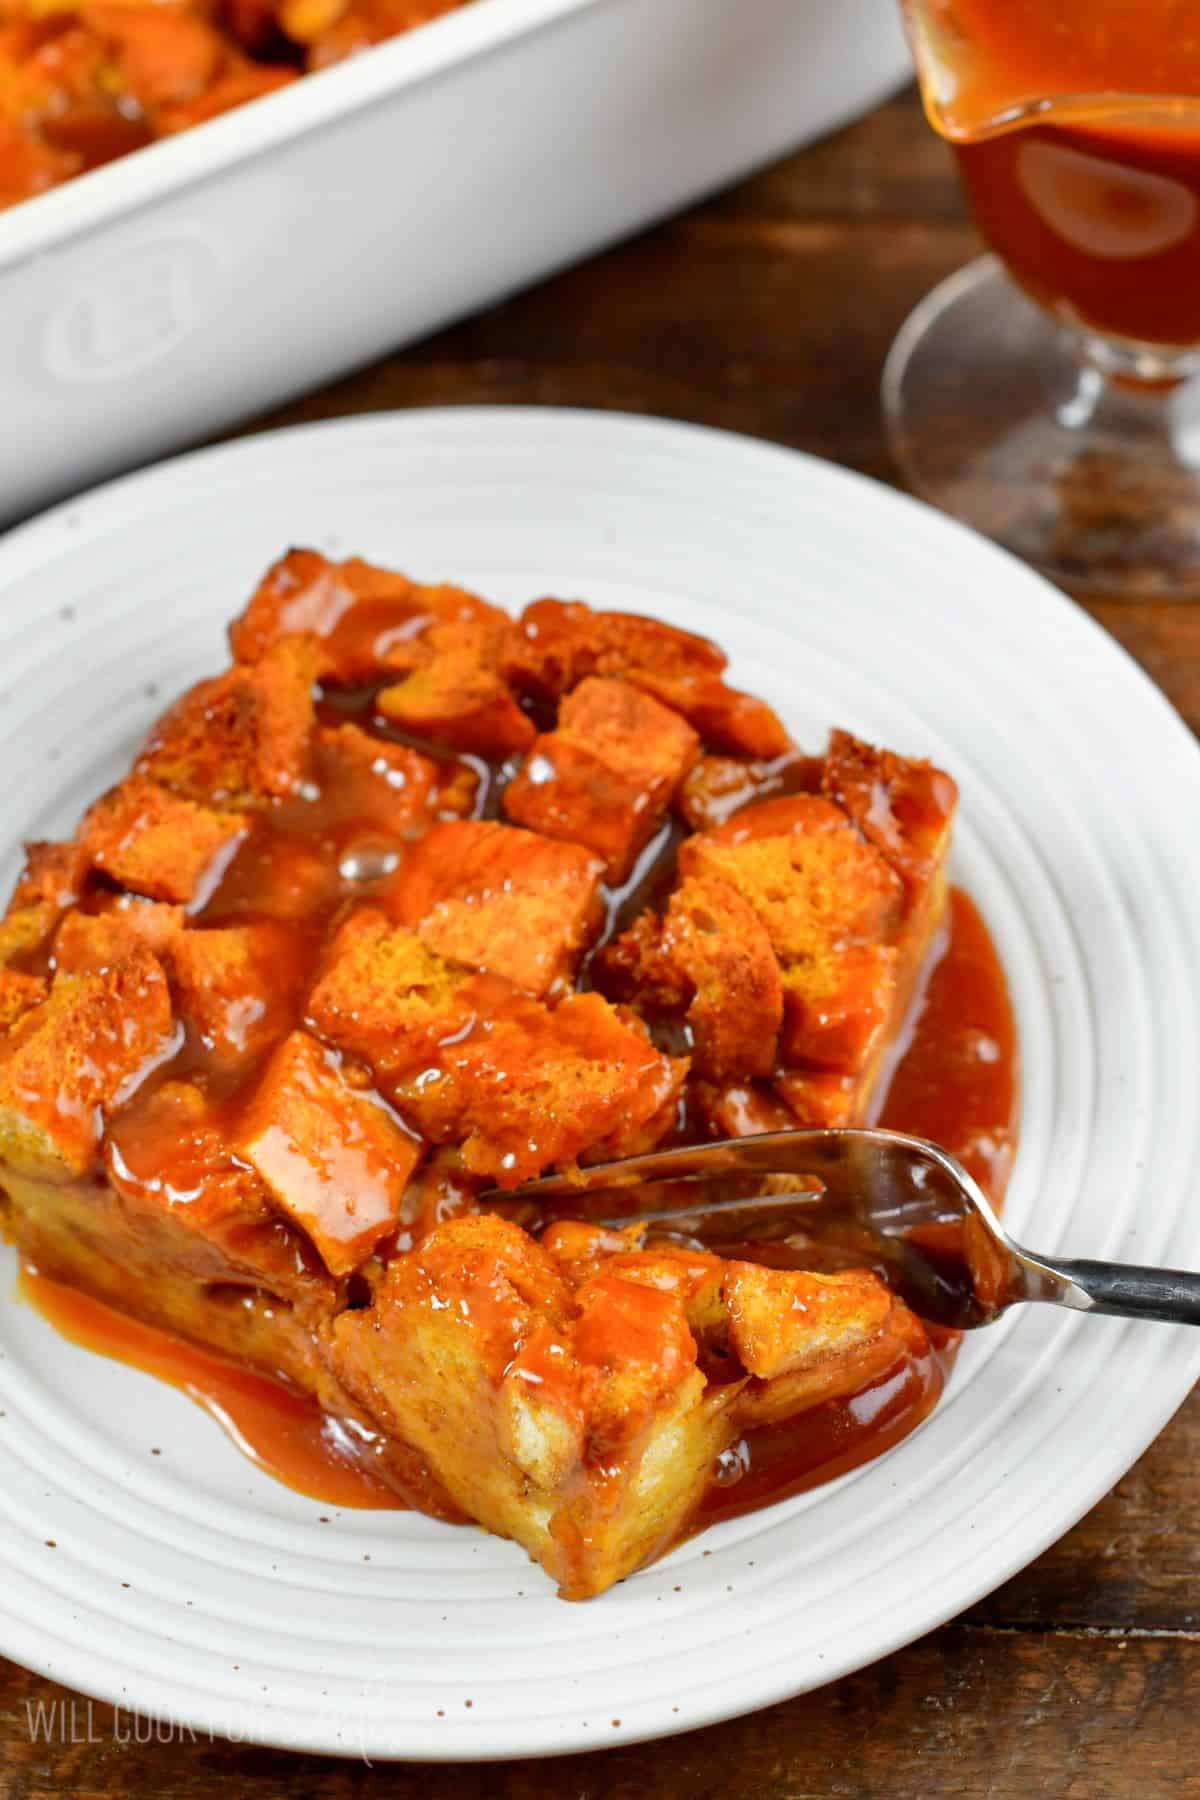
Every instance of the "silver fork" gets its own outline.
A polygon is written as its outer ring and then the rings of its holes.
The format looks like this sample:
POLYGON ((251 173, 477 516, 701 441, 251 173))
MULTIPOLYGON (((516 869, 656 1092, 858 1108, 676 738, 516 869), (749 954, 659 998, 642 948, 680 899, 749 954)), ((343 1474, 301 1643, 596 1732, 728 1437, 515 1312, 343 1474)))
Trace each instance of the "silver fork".
POLYGON ((1200 1274, 1099 1261, 1050 1259, 1024 1249, 1005 1231, 977 1182, 956 1159, 929 1141, 879 1129, 785 1131, 663 1151, 584 1168, 569 1177, 544 1178, 507 1193, 494 1189, 482 1198, 489 1208, 513 1216, 536 1233, 558 1219, 580 1219, 612 1227, 644 1222, 651 1236, 793 1266, 874 1264, 921 1318, 939 1325, 966 1330, 989 1324, 1018 1302, 1047 1302, 1080 1311, 1200 1325, 1200 1274), (761 1192, 766 1176, 803 1183, 784 1192, 761 1192))

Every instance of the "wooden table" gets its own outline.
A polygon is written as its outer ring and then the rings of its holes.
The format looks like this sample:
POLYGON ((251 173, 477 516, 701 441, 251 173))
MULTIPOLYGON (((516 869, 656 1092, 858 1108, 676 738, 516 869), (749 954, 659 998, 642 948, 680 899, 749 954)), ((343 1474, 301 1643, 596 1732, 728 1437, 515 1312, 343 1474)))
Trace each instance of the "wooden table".
MULTIPOLYGON (((116 1742, 108 1708, 76 1709, 76 1742, 31 1743, 26 1709, 63 1691, 0 1662, 0 1800, 123 1796, 125 1800, 358 1797, 632 1796, 851 1796, 864 1800, 952 1795, 967 1800, 1183 1800, 1200 1792, 1200 1401, 1194 1396, 1144 1459, 1088 1518, 1034 1566, 956 1622, 859 1675, 761 1714, 664 1743, 553 1762, 478 1768, 381 1768, 184 1740, 141 1748, 116 1742)), ((878 421, 877 382, 886 347, 911 305, 976 247, 945 154, 906 95, 859 124, 633 242, 261 422, 265 426, 382 408, 449 402, 514 402, 614 407, 693 419, 774 439, 891 479, 878 421)), ((1107 603, 1089 608, 1151 672, 1193 726, 1200 724, 1200 608, 1107 603)))

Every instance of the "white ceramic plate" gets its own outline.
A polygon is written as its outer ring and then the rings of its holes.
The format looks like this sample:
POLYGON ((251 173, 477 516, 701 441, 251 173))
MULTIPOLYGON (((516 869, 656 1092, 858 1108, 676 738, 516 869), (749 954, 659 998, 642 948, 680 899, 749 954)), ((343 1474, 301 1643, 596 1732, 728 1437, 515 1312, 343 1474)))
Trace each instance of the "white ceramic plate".
MULTIPOLYGON (((950 766, 964 796, 955 872, 982 905, 1009 971, 1024 1044, 1024 1128, 1008 1216, 1036 1248, 1200 1267, 1196 1085, 1200 981, 1200 756, 1167 704, 1110 640, 1031 572, 927 509, 832 467, 752 442, 663 423, 556 412, 457 410, 380 416, 255 438, 134 476, 54 512, 0 544, 0 842, 69 828, 86 799, 118 774, 166 696, 223 662, 222 628, 269 559, 296 539, 463 582, 512 605, 548 590, 653 613, 720 638, 740 683, 771 698, 802 739, 819 746, 831 721, 950 766)), ((1200 1334, 1028 1308, 967 1344, 946 1398, 923 1428, 888 1456, 830 1486, 709 1532, 589 1605, 564 1605, 514 1546, 407 1514, 331 1513, 259 1475, 183 1396, 61 1342, 28 1308, 0 1301, 0 1651, 71 1686, 147 1714, 283 1746, 413 1758, 496 1758, 601 1746, 691 1728, 777 1700, 856 1669, 952 1616, 1029 1561, 1099 1498, 1152 1440, 1200 1371, 1200 1334)))

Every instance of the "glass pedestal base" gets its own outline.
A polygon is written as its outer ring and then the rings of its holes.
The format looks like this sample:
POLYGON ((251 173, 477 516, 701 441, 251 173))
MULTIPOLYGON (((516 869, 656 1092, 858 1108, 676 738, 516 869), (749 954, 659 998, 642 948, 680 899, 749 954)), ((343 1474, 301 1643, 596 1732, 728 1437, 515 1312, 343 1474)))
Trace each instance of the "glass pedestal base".
POLYGON ((1074 592, 1137 598, 1200 598, 1200 360, 1194 352, 1176 353, 1074 335, 1026 299, 989 255, 944 281, 909 317, 890 352, 883 378, 884 417, 892 451, 913 492, 982 531, 1074 592))

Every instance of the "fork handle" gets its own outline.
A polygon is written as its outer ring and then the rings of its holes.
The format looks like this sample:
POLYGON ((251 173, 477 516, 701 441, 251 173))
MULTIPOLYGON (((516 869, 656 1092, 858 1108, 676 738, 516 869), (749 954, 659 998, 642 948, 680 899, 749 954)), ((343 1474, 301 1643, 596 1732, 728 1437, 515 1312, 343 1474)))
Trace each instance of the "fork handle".
POLYGON ((1084 1311, 1200 1326, 1200 1273, 1087 1260, 1056 1261, 1052 1267, 1086 1293, 1091 1303, 1084 1311))

